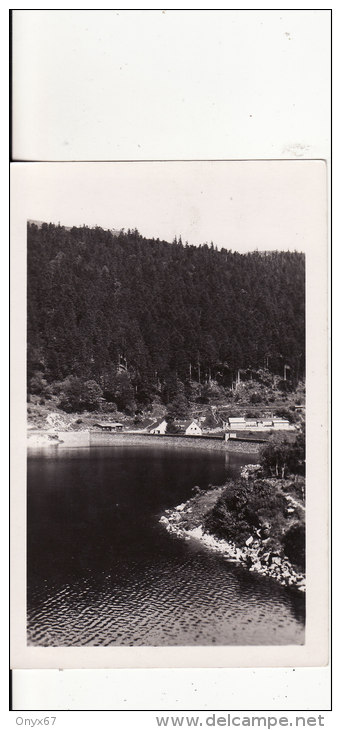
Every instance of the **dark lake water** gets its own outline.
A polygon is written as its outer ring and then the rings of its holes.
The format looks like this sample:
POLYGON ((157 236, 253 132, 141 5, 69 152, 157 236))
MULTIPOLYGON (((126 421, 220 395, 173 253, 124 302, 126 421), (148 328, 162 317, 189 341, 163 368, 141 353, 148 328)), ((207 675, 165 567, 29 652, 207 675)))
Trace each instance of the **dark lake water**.
POLYGON ((158 521, 163 511, 188 499, 195 484, 204 489, 209 484, 222 485, 227 477, 238 473, 241 465, 254 461, 254 457, 186 449, 125 446, 36 451, 28 460, 27 600, 28 644, 42 646, 179 645, 279 645, 304 643, 304 598, 266 578, 252 574, 194 542, 188 542, 168 533, 158 521))

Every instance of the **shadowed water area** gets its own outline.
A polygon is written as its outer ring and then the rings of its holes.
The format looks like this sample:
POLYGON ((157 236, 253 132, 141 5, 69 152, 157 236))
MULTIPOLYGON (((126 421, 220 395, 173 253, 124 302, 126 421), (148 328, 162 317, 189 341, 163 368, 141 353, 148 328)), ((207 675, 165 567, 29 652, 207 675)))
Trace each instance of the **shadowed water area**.
POLYGON ((254 456, 171 448, 128 446, 124 447, 36 450, 28 459, 28 529, 27 533, 28 569, 28 643, 36 646, 185 645, 279 645, 304 643, 304 597, 277 584, 272 580, 253 574, 213 553, 195 541, 186 541, 169 534, 159 522, 162 512, 190 498, 194 485, 204 489, 210 484, 221 485, 229 477, 239 474, 240 467, 255 460, 254 456))

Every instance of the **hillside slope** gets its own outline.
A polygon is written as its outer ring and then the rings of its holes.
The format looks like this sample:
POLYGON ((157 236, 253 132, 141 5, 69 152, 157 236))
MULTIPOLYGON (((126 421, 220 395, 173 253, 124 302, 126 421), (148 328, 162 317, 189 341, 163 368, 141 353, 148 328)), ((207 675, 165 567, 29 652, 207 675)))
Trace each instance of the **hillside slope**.
POLYGON ((142 238, 137 231, 120 232, 84 227, 70 229, 45 223, 38 226, 31 222, 28 227, 28 376, 42 372, 48 383, 62 380, 71 375, 94 380, 103 389, 118 368, 127 373, 138 402, 147 402, 157 390, 165 394, 166 403, 176 378, 185 385, 189 380, 203 383, 211 377, 224 386, 230 387, 237 368, 258 368, 266 365, 272 373, 283 373, 284 363, 290 367, 289 373, 295 383, 304 375, 305 301, 305 262, 303 254, 287 252, 241 254, 204 245, 197 247, 142 238))

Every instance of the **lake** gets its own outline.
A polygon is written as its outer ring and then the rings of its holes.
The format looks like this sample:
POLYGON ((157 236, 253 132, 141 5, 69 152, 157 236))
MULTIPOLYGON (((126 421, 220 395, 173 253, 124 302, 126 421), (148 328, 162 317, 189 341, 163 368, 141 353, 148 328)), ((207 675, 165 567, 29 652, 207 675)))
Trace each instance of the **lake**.
POLYGON ((305 604, 303 596, 281 586, 270 579, 255 575, 215 554, 194 541, 186 541, 168 533, 158 521, 165 509, 173 507, 191 497, 194 485, 204 489, 210 484, 221 485, 227 478, 238 474, 242 464, 256 461, 254 456, 147 445, 72 449, 47 448, 34 451, 28 456, 27 535, 27 608, 28 644, 39 646, 150 646, 199 645, 280 645, 304 643, 305 604))

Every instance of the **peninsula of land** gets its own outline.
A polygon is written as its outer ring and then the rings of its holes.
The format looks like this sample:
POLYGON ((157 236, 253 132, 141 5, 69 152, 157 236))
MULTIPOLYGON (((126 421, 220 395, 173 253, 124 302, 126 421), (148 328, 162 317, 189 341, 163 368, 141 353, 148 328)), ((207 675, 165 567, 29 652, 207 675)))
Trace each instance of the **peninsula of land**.
POLYGON ((165 512, 160 521, 169 532, 187 540, 196 540, 208 549, 221 554, 227 560, 239 563, 248 570, 278 581, 281 585, 305 592, 305 534, 304 477, 286 478, 262 478, 260 466, 250 465, 242 469, 240 479, 236 481, 230 481, 221 487, 214 487, 206 491, 199 491, 185 503, 165 512))

